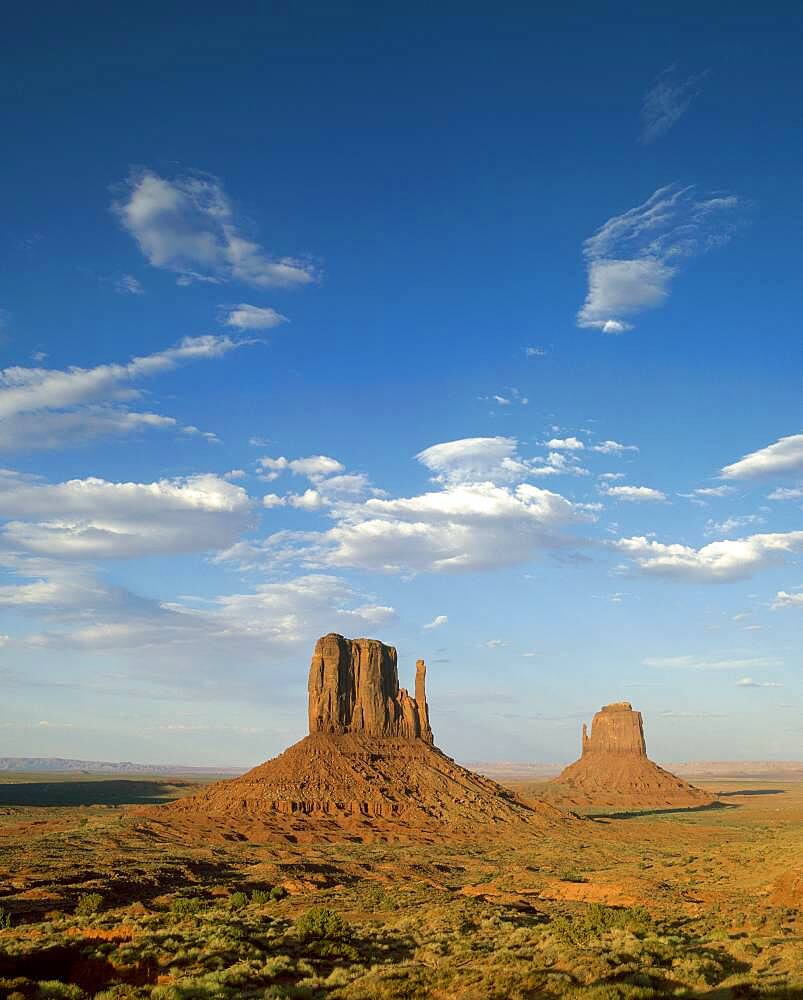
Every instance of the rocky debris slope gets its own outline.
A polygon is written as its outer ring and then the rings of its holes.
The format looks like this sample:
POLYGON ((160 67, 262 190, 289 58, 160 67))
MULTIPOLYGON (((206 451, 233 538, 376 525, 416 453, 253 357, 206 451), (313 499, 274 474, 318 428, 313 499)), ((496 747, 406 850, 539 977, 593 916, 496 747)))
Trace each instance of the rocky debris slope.
POLYGON ((708 793, 689 784, 655 764, 647 756, 641 713, 633 710, 629 702, 618 702, 603 707, 593 718, 590 735, 584 723, 582 729, 582 751, 580 759, 567 767, 545 790, 545 799, 573 808, 610 809, 623 810, 632 809, 693 808, 710 804, 716 800, 708 793))
POLYGON ((526 803, 490 779, 464 769, 434 746, 425 693, 425 664, 418 660, 415 699, 399 687, 396 650, 373 639, 349 640, 331 633, 317 641, 309 672, 309 735, 275 758, 234 779, 213 784, 193 796, 147 811, 151 832, 173 836, 245 839, 274 835, 292 840, 337 839, 346 834, 364 839, 405 837, 436 840, 477 835, 484 830, 505 830, 505 835, 527 837, 550 828, 562 829, 580 822, 543 803, 526 803))

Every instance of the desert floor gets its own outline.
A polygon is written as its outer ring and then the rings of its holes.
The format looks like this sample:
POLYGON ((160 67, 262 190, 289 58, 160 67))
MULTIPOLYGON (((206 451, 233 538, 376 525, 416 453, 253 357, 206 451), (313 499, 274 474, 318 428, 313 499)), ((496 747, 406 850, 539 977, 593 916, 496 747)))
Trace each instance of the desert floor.
MULTIPOLYGON (((803 998, 803 782, 723 781, 698 782, 720 795, 720 805, 699 811, 595 818, 568 825, 566 835, 512 843, 484 834, 471 843, 422 844, 355 841, 297 845, 275 841, 171 842, 157 836, 140 819, 140 808, 196 791, 198 782, 184 778, 2 775, 0 783, 0 996, 172 1000, 251 997, 438 998, 453 1000, 567 997, 607 999, 675 996, 803 998)), ((538 793, 538 783, 510 782, 522 798, 538 793)))

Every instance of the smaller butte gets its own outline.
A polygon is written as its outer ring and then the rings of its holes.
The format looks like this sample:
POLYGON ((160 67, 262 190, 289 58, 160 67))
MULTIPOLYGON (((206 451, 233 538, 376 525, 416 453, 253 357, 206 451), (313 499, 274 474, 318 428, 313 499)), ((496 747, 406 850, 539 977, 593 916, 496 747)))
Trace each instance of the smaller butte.
POLYGON ((711 804, 717 800, 710 794, 685 782, 648 759, 641 713, 633 710, 629 702, 617 702, 605 706, 593 717, 590 734, 585 723, 582 727, 582 755, 547 786, 543 797, 564 806, 594 811, 601 809, 638 810, 697 808, 711 804))

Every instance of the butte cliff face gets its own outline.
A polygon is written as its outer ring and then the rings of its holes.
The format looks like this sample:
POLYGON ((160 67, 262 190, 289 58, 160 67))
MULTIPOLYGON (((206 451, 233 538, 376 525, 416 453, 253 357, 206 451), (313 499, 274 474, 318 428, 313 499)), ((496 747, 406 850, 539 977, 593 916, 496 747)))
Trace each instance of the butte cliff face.
POLYGON ((426 667, 423 660, 417 661, 415 699, 399 686, 396 649, 378 641, 365 638, 350 640, 331 632, 317 641, 311 662, 308 685, 310 734, 318 733, 339 734, 358 733, 365 736, 384 737, 396 736, 407 739, 422 739, 431 744, 433 739, 429 721, 425 690, 426 667))
POLYGON ((630 809, 693 808, 713 803, 713 797, 661 768, 648 758, 641 713, 633 710, 629 702, 618 702, 603 707, 593 718, 590 734, 583 723, 581 757, 567 768, 548 786, 545 796, 548 800, 573 808, 626 810, 630 809))
POLYGON ((426 667, 421 659, 416 664, 415 698, 399 687, 396 650, 378 641, 328 634, 317 641, 309 670, 309 735, 275 758, 236 779, 211 785, 195 795, 147 811, 149 829, 165 837, 242 839, 275 837, 296 840, 339 839, 343 837, 434 839, 475 837, 484 830, 505 830, 506 836, 530 837, 551 828, 565 832, 577 822, 545 803, 525 803, 499 784, 462 767, 434 746, 425 689, 426 667))

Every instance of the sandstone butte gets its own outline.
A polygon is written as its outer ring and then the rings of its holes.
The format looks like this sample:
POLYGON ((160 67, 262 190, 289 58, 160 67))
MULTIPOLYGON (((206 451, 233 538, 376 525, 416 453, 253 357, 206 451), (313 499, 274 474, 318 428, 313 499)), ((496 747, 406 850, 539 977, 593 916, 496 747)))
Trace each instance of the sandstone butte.
POLYGON ((485 830, 526 837, 552 829, 564 831, 582 822, 543 802, 525 802, 495 782, 463 768, 434 745, 425 690, 426 666, 420 659, 416 666, 415 697, 399 686, 396 649, 377 640, 328 634, 317 641, 309 671, 309 734, 280 755, 237 778, 212 784, 198 794, 145 810, 149 831, 169 837, 247 839, 275 836, 293 841, 343 838, 439 840, 475 836, 485 830))
POLYGON ((548 785, 544 794, 547 799, 569 808, 610 809, 654 809, 693 808, 711 804, 716 800, 706 792, 689 784, 655 764, 647 756, 642 717, 628 702, 617 702, 603 707, 593 718, 590 735, 584 722, 582 729, 582 755, 548 785))

